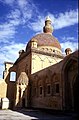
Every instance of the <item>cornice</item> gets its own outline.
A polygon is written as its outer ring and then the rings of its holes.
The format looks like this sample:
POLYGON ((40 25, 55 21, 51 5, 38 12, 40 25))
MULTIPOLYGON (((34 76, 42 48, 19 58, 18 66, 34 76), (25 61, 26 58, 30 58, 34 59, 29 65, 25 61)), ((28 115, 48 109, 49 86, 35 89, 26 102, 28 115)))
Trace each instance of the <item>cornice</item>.
POLYGON ((33 48, 31 49, 30 49, 22 54, 15 62, 14 65, 16 65, 18 63, 28 55, 32 53, 32 52, 35 53, 36 53, 49 56, 54 57, 60 58, 63 59, 65 57, 61 55, 57 55, 56 53, 50 53, 45 51, 41 51, 34 48, 33 48))

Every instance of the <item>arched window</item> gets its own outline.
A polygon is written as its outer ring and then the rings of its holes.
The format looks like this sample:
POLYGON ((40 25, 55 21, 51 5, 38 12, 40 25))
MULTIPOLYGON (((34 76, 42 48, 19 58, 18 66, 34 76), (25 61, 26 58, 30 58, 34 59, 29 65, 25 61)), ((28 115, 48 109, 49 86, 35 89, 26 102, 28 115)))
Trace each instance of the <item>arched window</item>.
POLYGON ((39 80, 38 84, 39 92, 39 96, 43 96, 43 85, 42 80, 39 80))
POLYGON ((50 92, 50 84, 48 84, 47 87, 47 94, 50 94, 51 90, 50 92))
POLYGON ((59 93, 59 83, 56 83, 55 86, 56 93, 59 93))
POLYGON ((16 72, 10 72, 10 81, 15 81, 16 79, 16 72))
POLYGON ((40 90, 39 91, 41 96, 42 94, 42 86, 40 86, 40 90))
POLYGON ((35 86, 33 88, 33 96, 36 97, 37 90, 35 86))

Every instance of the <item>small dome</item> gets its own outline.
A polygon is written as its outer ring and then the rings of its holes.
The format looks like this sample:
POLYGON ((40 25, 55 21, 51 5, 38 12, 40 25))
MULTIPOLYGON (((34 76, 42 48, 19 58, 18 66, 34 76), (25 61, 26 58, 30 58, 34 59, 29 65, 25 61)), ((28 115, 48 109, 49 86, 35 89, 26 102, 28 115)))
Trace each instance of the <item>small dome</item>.
POLYGON ((65 52, 69 51, 71 52, 73 51, 69 48, 66 48, 65 52))
POLYGON ((73 51, 69 48, 66 48, 65 51, 66 55, 68 55, 73 51))
POLYGON ((31 40, 33 39, 37 40, 37 45, 40 46, 50 46, 58 48, 61 50, 61 48, 60 44, 56 38, 50 34, 44 33, 40 33, 42 34, 39 34, 35 36, 29 41, 27 45, 26 50, 29 49, 31 40))

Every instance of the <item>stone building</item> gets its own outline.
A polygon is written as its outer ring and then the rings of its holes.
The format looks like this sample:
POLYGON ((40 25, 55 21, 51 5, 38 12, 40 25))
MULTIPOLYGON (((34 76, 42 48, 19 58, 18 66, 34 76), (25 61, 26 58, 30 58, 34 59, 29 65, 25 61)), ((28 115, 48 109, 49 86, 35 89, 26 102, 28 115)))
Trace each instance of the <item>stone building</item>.
MULTIPOLYGON (((37 35, 32 38, 28 43, 25 50, 20 50, 19 53, 19 57, 15 62, 12 67, 9 68, 8 72, 5 71, 4 78, 7 85, 7 92, 6 96, 10 101, 10 106, 11 108, 20 107, 25 107, 42 108, 60 110, 77 110, 79 107, 79 98, 78 89, 79 85, 78 76, 78 51, 75 51, 73 54, 70 48, 68 48, 65 50, 66 54, 67 55, 63 56, 60 44, 58 40, 52 35, 53 29, 53 28, 51 24, 51 20, 48 16, 45 21, 45 25, 43 28, 43 33, 37 35), (13 73, 15 73, 15 81, 12 80, 11 75, 13 73)), ((9 67, 9 62, 8 65, 9 67)))

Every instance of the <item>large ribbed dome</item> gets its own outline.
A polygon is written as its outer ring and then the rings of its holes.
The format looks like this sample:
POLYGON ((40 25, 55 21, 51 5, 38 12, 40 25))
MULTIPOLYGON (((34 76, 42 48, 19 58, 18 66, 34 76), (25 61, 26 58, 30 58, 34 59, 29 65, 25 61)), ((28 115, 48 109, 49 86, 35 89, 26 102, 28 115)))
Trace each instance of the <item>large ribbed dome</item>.
POLYGON ((37 45, 40 46, 50 46, 58 48, 61 50, 61 48, 60 44, 56 38, 50 34, 44 33, 40 33, 42 34, 39 34, 35 36, 28 42, 26 50, 27 49, 28 49, 30 43, 33 39, 37 41, 37 45))

